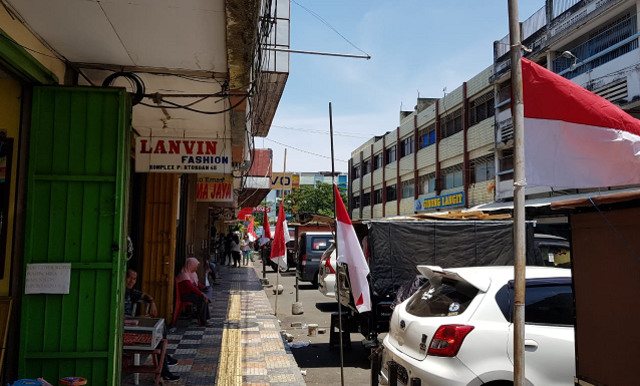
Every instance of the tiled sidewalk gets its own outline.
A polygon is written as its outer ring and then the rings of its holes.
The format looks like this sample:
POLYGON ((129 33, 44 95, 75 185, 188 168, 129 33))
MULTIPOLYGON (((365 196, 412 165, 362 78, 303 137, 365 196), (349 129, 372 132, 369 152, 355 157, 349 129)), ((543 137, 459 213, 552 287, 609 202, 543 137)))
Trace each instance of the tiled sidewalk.
MULTIPOLYGON (((169 369, 182 378, 172 385, 247 385, 251 386, 288 385, 305 385, 299 368, 282 337, 278 321, 274 316, 269 301, 252 266, 235 268, 223 266, 218 268, 220 276, 219 285, 212 286, 211 319, 213 326, 208 328, 199 327, 196 320, 179 320, 177 329, 168 334, 168 353, 180 362, 176 365, 169 369)), ((140 375, 140 385, 153 385, 153 379, 149 375, 140 375)), ((134 379, 132 374, 123 378, 123 385, 132 385, 134 379)))

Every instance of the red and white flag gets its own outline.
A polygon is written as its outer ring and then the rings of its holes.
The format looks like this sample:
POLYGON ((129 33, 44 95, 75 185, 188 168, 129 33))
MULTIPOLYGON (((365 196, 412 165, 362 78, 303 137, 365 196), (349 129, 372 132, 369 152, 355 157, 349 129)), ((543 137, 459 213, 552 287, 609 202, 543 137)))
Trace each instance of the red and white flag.
POLYGON ((264 245, 270 241, 272 237, 270 229, 270 226, 268 217, 267 212, 264 212, 263 229, 262 236, 260 240, 260 246, 264 245))
POLYGON ((527 185, 532 185, 568 188, 591 188, 640 184, 640 121, 605 99, 558 75, 522 57, 524 120, 525 171, 527 185))
POLYGON ((334 183, 334 191, 336 206, 336 216, 337 248, 338 252, 337 263, 347 263, 352 293, 357 310, 361 313, 371 310, 371 303, 368 279, 369 269, 351 221, 343 202, 337 186, 334 183))
POLYGON ((252 243, 253 242, 257 239, 257 234, 255 233, 254 224, 254 217, 252 217, 249 225, 247 231, 248 236, 249 234, 249 239, 252 243))
POLYGON ((273 242, 271 248, 271 255, 270 257, 273 262, 281 267, 287 267, 286 253, 287 254, 286 244, 290 239, 288 228, 282 201, 281 201, 277 220, 273 242))

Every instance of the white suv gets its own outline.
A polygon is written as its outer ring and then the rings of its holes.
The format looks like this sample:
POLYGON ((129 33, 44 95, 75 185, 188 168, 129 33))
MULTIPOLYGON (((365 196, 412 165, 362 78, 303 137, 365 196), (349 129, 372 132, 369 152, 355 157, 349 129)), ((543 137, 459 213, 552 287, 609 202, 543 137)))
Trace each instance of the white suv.
MULTIPOLYGON (((418 270, 430 280, 414 294, 395 308, 390 323, 390 332, 385 338, 380 380, 383 384, 389 382, 389 366, 395 366, 399 385, 504 385, 513 382, 513 267, 473 267, 444 269, 432 266, 418 266, 418 270)), ((574 312, 570 270, 560 268, 527 266, 526 270, 525 327, 525 376, 527 384, 541 386, 572 385, 575 372, 574 349, 574 312)))

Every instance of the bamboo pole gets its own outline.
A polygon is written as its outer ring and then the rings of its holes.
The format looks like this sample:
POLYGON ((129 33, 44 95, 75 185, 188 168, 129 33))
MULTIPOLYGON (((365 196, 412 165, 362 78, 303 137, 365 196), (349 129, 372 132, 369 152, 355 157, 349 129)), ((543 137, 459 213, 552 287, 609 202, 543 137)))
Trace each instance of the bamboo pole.
POLYGON ((524 113, 522 79, 520 29, 517 0, 508 0, 510 41, 512 104, 512 115, 515 141, 514 148, 515 163, 514 170, 514 275, 514 386, 523 386, 525 381, 524 332, 525 310, 525 276, 526 262, 525 253, 526 249, 525 228, 525 194, 526 180, 524 164, 524 113))

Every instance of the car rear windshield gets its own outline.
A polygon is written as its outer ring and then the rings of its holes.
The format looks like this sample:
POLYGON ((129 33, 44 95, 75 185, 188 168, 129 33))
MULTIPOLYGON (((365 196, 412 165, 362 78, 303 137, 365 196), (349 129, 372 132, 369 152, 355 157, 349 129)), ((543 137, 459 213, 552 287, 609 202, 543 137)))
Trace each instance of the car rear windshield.
POLYGON ((311 250, 316 251, 323 251, 327 249, 330 244, 331 236, 316 236, 311 238, 311 250))
POLYGON ((463 313, 479 291, 474 287, 465 281, 445 277, 435 276, 426 284, 417 291, 408 301, 406 309, 410 314, 420 317, 431 317, 454 316, 463 313))

